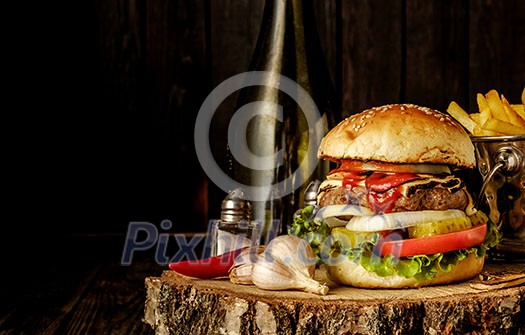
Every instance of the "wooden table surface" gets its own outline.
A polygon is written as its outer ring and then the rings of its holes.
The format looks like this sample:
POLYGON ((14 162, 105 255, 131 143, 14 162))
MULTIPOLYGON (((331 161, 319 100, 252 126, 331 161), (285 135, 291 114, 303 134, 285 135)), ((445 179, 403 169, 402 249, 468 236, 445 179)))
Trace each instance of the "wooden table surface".
POLYGON ((145 292, 144 279, 148 276, 161 274, 166 268, 154 261, 154 257, 145 251, 136 253, 131 266, 120 265, 125 236, 116 236, 95 236, 28 238, 19 243, 12 243, 10 248, 2 251, 2 261, 3 267, 0 300, 0 334, 142 334, 154 334, 150 327, 142 321, 144 312, 145 292), (12 248, 13 245, 25 245, 26 249, 12 248))

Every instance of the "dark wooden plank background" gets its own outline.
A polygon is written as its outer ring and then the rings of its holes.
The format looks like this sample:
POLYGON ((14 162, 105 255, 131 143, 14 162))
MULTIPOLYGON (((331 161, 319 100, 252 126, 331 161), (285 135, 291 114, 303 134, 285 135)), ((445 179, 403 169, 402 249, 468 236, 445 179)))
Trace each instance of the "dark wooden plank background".
MULTIPOLYGON (((19 334, 19 329, 71 333, 93 333, 108 325, 101 320, 109 317, 122 325, 99 333, 134 333, 136 324, 124 325, 126 318, 116 314, 114 308, 131 311, 136 320, 142 294, 129 301, 112 281, 128 282, 140 288, 142 279, 118 264, 129 222, 136 221, 152 223, 157 227, 164 218, 173 222, 170 233, 206 231, 208 218, 217 218, 223 193, 208 181, 196 157, 193 142, 194 122, 201 104, 214 87, 231 76, 246 71, 257 36, 264 0, 81 0, 63 4, 42 2, 30 8, 20 8, 18 22, 11 27, 7 54, 11 57, 8 65, 14 73, 8 92, 13 100, 5 114, 15 118, 7 150, 12 156, 5 159, 10 172, 6 181, 8 200, 5 207, 14 214, 5 214, 4 240, 0 250, 6 268, 21 276, 9 279, 11 284, 32 285, 25 295, 2 294, 6 316, 2 317, 3 328, 19 334), (104 252, 104 243, 69 243, 86 236, 110 239, 111 251, 104 252), (45 280, 38 284, 29 264, 36 260, 49 262, 36 268, 45 280), (86 269, 78 264, 68 270, 80 248, 88 261, 86 269), (39 303, 50 308, 50 314, 41 318, 34 312, 39 303), (62 274, 79 285, 69 285, 54 277, 62 274), (44 323, 38 326, 16 327, 16 320, 29 324, 44 323), (19 308, 34 301, 33 309, 19 308)), ((520 0, 398 0, 314 0, 322 45, 337 92, 342 115, 347 116, 368 107, 389 103, 411 102, 443 110, 452 99, 467 109, 475 110, 475 93, 496 89, 513 102, 518 102, 525 83, 525 2, 520 0)), ((212 134, 222 134, 228 121, 220 116, 232 111, 233 97, 222 104, 211 128, 212 134)), ((217 135, 211 144, 217 161, 224 165, 225 138, 217 135)), ((156 266, 150 264, 137 272, 143 276, 156 266)))
MULTIPOLYGON (((40 213, 55 221, 50 228, 60 231, 125 232, 130 221, 146 221, 157 225, 164 219, 172 220, 174 231, 204 231, 208 220, 218 215, 220 201, 224 194, 208 181, 196 158, 193 143, 194 121, 201 104, 214 87, 231 76, 246 71, 257 36, 264 0, 155 0, 87 0, 71 6, 73 17, 52 16, 58 24, 49 34, 50 54, 56 53, 62 57, 49 56, 41 67, 48 68, 49 76, 62 79, 41 86, 43 109, 47 106, 58 112, 47 129, 53 142, 34 149, 56 159, 46 159, 46 174, 38 176, 36 181, 48 179, 43 186, 59 188, 64 210, 44 205, 40 213), (74 215, 75 225, 69 224, 74 215)), ((398 102, 412 102, 443 110, 452 99, 466 108, 475 108, 475 94, 495 88, 517 103, 525 82, 525 3, 519 0, 417 1, 314 0, 323 49, 338 96, 343 117, 375 105, 398 102)), ((234 96, 221 105, 212 125, 212 148, 217 161, 223 166, 225 145, 223 133, 228 121, 223 116, 233 108, 234 96)), ((39 199, 46 198, 43 188, 33 186, 39 199)))
MULTIPOLYGON (((102 0, 85 0, 68 6, 69 15, 60 15, 54 8, 41 18, 38 34, 26 34, 20 43, 31 56, 38 50, 38 57, 21 58, 21 68, 32 74, 31 88, 18 99, 30 113, 17 113, 23 126, 20 133, 34 135, 35 139, 23 150, 14 150, 25 177, 18 180, 26 187, 14 187, 15 197, 31 204, 30 220, 25 220, 25 230, 39 232, 126 232, 130 221, 144 221, 158 225, 164 218, 173 221, 173 231, 204 231, 209 219, 217 217, 223 193, 208 181, 196 157, 193 142, 194 122, 201 104, 214 87, 231 76, 246 71, 257 36, 264 2, 260 0, 102 0), (43 227, 36 221, 44 219, 50 222, 43 227), (49 190, 56 190, 56 196, 49 196, 49 190)), ((338 103, 344 116, 384 103, 412 102, 443 110, 452 99, 467 109, 475 109, 475 94, 495 88, 513 102, 518 102, 525 83, 525 3, 519 0, 417 1, 313 0, 323 49, 338 95, 338 103)), ((211 128, 213 153, 217 161, 224 167, 226 115, 232 111, 235 93, 219 107, 211 128)))
MULTIPOLYGON (((201 103, 214 87, 231 76, 246 70, 256 40, 264 0, 181 1, 172 0, 144 1, 104 0, 95 2, 93 40, 95 71, 96 98, 105 106, 95 117, 109 121, 107 139, 111 146, 118 137, 118 146, 112 149, 116 156, 110 159, 110 167, 127 170, 131 178, 124 178, 117 171, 115 187, 109 186, 109 192, 123 200, 111 223, 118 230, 125 229, 129 220, 144 220, 157 223, 166 218, 176 222, 175 229, 196 231, 205 229, 208 216, 216 217, 223 194, 207 181, 195 157, 193 146, 193 124, 201 103), (176 199, 182 193, 182 200, 176 199)), ((314 0, 323 47, 337 91, 342 114, 346 116, 371 106, 396 102, 412 102, 443 110, 452 99, 466 108, 475 108, 475 94, 495 88, 517 103, 525 80, 525 3, 517 0, 492 1, 484 0, 462 1, 376 1, 314 0)), ((217 160, 223 165, 225 138, 215 137, 212 146, 217 160)), ((214 135, 223 132, 228 121, 218 116, 211 127, 214 135)), ((233 98, 222 104, 216 115, 222 115, 232 108, 233 98)), ((103 195, 101 202, 112 201, 103 195)))

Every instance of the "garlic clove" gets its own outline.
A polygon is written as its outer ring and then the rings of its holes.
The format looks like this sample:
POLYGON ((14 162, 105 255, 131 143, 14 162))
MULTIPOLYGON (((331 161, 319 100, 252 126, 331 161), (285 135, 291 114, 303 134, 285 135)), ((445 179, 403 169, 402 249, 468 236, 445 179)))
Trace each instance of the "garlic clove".
POLYGON ((249 285, 253 284, 252 279, 252 270, 253 264, 249 263, 251 264, 246 263, 232 268, 229 273, 229 277, 231 282, 235 284, 248 285, 249 285))
POLYGON ((302 271, 298 271, 270 255, 264 255, 264 253, 259 256, 257 261, 252 268, 252 282, 259 288, 267 290, 281 290, 296 289, 308 292, 322 295, 326 295, 329 289, 327 285, 321 284, 303 273, 302 271))
POLYGON ((293 287, 294 282, 293 281, 294 274, 292 273, 292 269, 272 257, 273 256, 268 255, 266 257, 262 257, 252 266, 252 281, 257 287, 268 290, 285 290, 293 287))
POLYGON ((261 254, 265 250, 265 246, 256 246, 252 247, 246 248, 235 258, 233 266, 229 269, 229 277, 231 282, 235 284, 249 285, 253 284, 251 275, 253 263, 257 260, 257 255, 261 254))
POLYGON ((256 262, 257 258, 256 256, 260 254, 265 251, 265 247, 266 246, 262 245, 260 246, 256 246, 248 247, 242 250, 236 258, 235 258, 233 266, 235 267, 236 266, 244 264, 252 264, 256 262))

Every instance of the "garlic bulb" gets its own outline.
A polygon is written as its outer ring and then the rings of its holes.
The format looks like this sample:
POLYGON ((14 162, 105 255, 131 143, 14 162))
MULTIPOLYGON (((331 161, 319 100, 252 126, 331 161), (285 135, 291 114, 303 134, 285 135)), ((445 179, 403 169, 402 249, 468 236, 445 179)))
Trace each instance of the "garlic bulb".
POLYGON ((253 284, 262 289, 269 290, 279 290, 296 289, 317 294, 326 295, 329 289, 326 285, 320 283, 313 279, 315 272, 316 257, 310 245, 304 240, 296 236, 288 235, 283 235, 275 238, 265 246, 247 248, 240 253, 236 258, 229 274, 230 281, 236 284, 253 284))
POLYGON ((265 246, 256 246, 252 247, 246 248, 235 258, 233 266, 229 269, 229 277, 231 282, 235 284, 239 284, 248 285, 253 284, 251 276, 253 264, 257 261, 257 255, 261 254, 265 250, 265 246))
POLYGON ((322 295, 326 295, 329 289, 327 285, 321 284, 310 277, 305 275, 303 271, 296 271, 297 267, 292 267, 285 264, 281 261, 268 254, 265 256, 263 252, 259 257, 258 261, 253 266, 251 275, 252 277, 252 282, 259 288, 267 290, 281 290, 296 289, 322 295))
POLYGON ((313 279, 315 272, 316 256, 310 245, 304 239, 291 235, 281 235, 283 236, 278 236, 269 242, 265 250, 264 254, 268 254, 279 260, 284 264, 292 268, 296 271, 313 279))

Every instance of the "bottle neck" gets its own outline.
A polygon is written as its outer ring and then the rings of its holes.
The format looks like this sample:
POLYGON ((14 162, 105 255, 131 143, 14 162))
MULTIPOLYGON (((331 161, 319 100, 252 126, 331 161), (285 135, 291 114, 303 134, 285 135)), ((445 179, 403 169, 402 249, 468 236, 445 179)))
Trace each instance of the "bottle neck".
MULTIPOLYGON (((254 69, 264 70, 259 65, 276 64, 281 64, 286 52, 291 49, 295 50, 294 54, 297 64, 296 73, 300 73, 307 72, 307 63, 305 55, 307 51, 308 44, 317 45, 319 41, 315 27, 313 7, 311 0, 267 0, 265 4, 260 31, 257 42, 256 47, 257 54, 266 56, 264 60, 260 59, 250 66, 254 69)), ((268 71, 281 72, 281 67, 277 68, 263 68, 268 71)))
MULTIPOLYGON (((295 60, 296 82, 302 86, 307 92, 311 92, 309 73, 308 69, 307 50, 306 51, 307 42, 305 39, 305 24, 303 16, 303 11, 304 7, 308 7, 312 3, 308 0, 304 1, 298 0, 289 0, 293 9, 293 21, 292 19, 293 26, 295 50, 295 60)), ((313 36, 310 38, 315 38, 318 36, 313 36)), ((313 25, 313 22, 308 23, 313 25)), ((306 8, 307 10, 311 8, 306 8)))
POLYGON ((252 59, 251 70, 257 70, 281 73, 284 55, 284 48, 286 28, 286 9, 288 0, 266 0, 260 30, 255 50, 255 54, 260 56, 252 59))
MULTIPOLYGON (((266 0, 262 20, 261 28, 256 45, 255 51, 250 66, 250 70, 267 71, 278 73, 286 76, 297 82, 310 94, 317 92, 328 92, 331 100, 335 100, 335 93, 320 43, 316 22, 314 8, 312 0, 266 0)), ((313 96, 314 100, 318 97, 313 96)))

